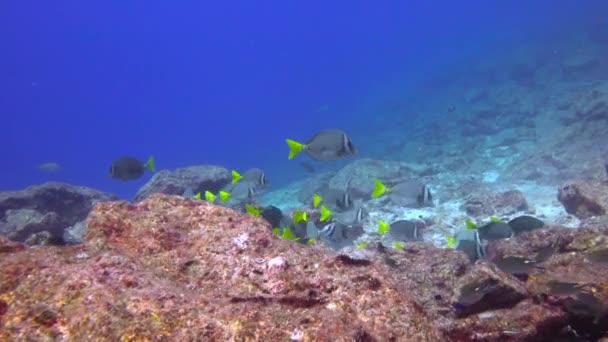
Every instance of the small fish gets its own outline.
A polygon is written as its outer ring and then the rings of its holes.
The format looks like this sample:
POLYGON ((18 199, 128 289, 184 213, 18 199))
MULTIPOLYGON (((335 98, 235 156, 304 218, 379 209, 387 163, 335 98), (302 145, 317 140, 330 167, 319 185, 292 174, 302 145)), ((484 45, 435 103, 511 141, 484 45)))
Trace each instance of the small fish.
POLYGON ((247 204, 246 205, 246 213, 247 213, 253 216, 260 216, 260 212, 258 208, 254 207, 253 205, 247 204))
POLYGON ((550 294, 555 295, 568 295, 576 293, 584 289, 584 288, 590 284, 582 284, 576 283, 564 282, 553 280, 546 283, 546 284, 549 289, 550 294))
POLYGON ((587 255, 588 259, 593 262, 601 265, 608 266, 608 248, 604 248, 606 249, 601 249, 593 251, 587 255))
POLYGON ((37 165, 36 168, 39 170, 47 172, 57 172, 61 170, 61 166, 57 163, 53 162, 47 162, 49 163, 45 163, 37 165))
POLYGON ((581 317, 586 317, 593 318, 593 324, 598 324, 601 319, 606 315, 608 308, 598 299, 591 293, 587 292, 578 292, 576 295, 576 299, 568 298, 563 302, 565 308, 568 313, 581 317))
POLYGON ((306 243, 306 245, 310 246, 311 245, 317 240, 310 238, 309 238, 306 243))
POLYGON ((394 238, 401 241, 417 241, 422 240, 419 233, 419 229, 415 222, 408 220, 399 220, 390 224, 390 229, 389 234, 394 238))
POLYGON ((317 195, 319 194, 314 193, 312 196, 313 198, 313 206, 314 208, 318 207, 322 200, 321 196, 317 195))
POLYGON ((321 212, 320 219, 318 219, 322 222, 325 221, 330 217, 332 213, 331 212, 327 207, 323 206, 321 206, 321 212))
POLYGON ((490 241, 495 240, 504 239, 512 237, 513 233, 512 229, 507 223, 501 222, 491 222, 481 227, 477 228, 477 230, 481 239, 490 241))
POLYGON ((458 232, 454 237, 456 244, 456 249, 461 251, 465 253, 473 263, 474 262, 479 259, 483 259, 485 256, 485 249, 484 245, 479 237, 479 232, 476 230, 465 229, 458 232))
POLYGON ((478 283, 468 284, 464 286, 460 289, 460 294, 458 298, 458 304, 464 305, 466 307, 475 304, 481 300, 485 295, 494 291, 500 286, 498 280, 490 278, 482 281, 478 283))
POLYGON ((520 257, 512 256, 507 257, 496 260, 493 261, 495 265, 505 273, 516 274, 528 274, 531 269, 539 267, 535 261, 520 257))
POLYGON ((348 226, 339 222, 335 221, 322 227, 322 229, 318 230, 318 236, 324 241, 329 244, 332 248, 337 249, 351 245, 356 239, 364 233, 362 226, 356 225, 348 226))
POLYGON ((337 160, 352 156, 356 153, 355 147, 350 139, 343 131, 334 129, 330 130, 324 130, 314 135, 307 143, 303 144, 290 139, 286 139, 290 151, 288 159, 292 159, 302 151, 304 151, 311 159, 323 161, 337 160))
POLYGON ((244 180, 249 182, 255 186, 257 188, 263 188, 267 186, 267 179, 265 174, 264 171, 258 168, 252 168, 243 173, 242 178, 244 180))
POLYGON ((124 181, 132 180, 141 178, 143 176, 145 169, 147 169, 152 172, 156 172, 154 161, 154 157, 150 156, 145 164, 144 163, 134 158, 130 157, 123 157, 116 159, 113 161, 109 171, 109 175, 111 178, 118 179, 124 181))
POLYGON ((387 192, 392 203, 403 206, 411 206, 420 207, 428 205, 432 205, 432 195, 428 186, 418 181, 413 180, 400 183, 390 188, 386 186, 376 179, 375 184, 375 188, 372 194, 372 198, 376 198, 387 192))
POLYGON ((283 217, 282 211, 278 208, 273 206, 267 206, 260 212, 260 216, 266 220, 273 227, 279 226, 283 217))
POLYGON ((245 202, 253 200, 257 194, 255 185, 248 181, 244 180, 231 184, 224 188, 224 191, 230 193, 234 201, 239 202, 245 202))
POLYGON ((531 216, 523 215, 512 219, 508 223, 515 235, 528 231, 533 231, 531 230, 539 229, 544 227, 544 222, 538 219, 531 216))
POLYGON ((323 193, 323 200, 326 205, 330 208, 337 211, 344 211, 350 209, 354 203, 351 197, 349 192, 344 190, 336 189, 330 188, 332 189, 326 189, 323 193))
POLYGON ((302 221, 306 222, 307 220, 307 213, 305 212, 301 212, 300 210, 296 210, 293 217, 293 223, 294 225, 298 224, 298 222, 302 221))
POLYGON ((389 225, 385 222, 381 220, 380 220, 378 224, 379 226, 378 230, 378 234, 382 235, 389 231, 389 225))

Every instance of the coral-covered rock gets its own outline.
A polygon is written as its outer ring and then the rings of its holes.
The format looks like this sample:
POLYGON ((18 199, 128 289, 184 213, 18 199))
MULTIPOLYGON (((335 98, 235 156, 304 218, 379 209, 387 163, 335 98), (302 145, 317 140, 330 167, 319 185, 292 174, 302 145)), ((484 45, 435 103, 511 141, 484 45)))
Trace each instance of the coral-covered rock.
POLYGON ((141 188, 138 191, 134 198, 134 201, 141 201, 154 193, 158 193, 170 195, 182 195, 189 187, 195 193, 208 191, 217 192, 229 183, 231 179, 229 171, 222 166, 204 165, 202 166, 194 166, 177 169, 174 171, 163 170, 158 172, 141 188))
POLYGON ((493 215, 500 216, 506 216, 528 210, 528 204, 523 194, 518 190, 511 190, 506 192, 496 193, 485 191, 474 192, 467 196, 463 205, 463 208, 467 214, 476 217, 481 217, 493 215))
POLYGON ((40 339, 103 340, 171 339, 176 340, 322 340, 437 341, 443 339, 429 318, 408 294, 399 291, 389 269, 380 264, 333 254, 320 245, 307 246, 273 236, 264 219, 238 213, 233 210, 175 196, 153 195, 140 203, 112 202, 98 204, 88 218, 85 244, 68 247, 43 247, 5 254, 0 259, 0 300, 7 309, 0 319, 0 340, 40 339))
POLYGON ((608 207, 608 185, 602 182, 595 181, 591 183, 583 181, 570 181, 560 187, 558 193, 558 199, 562 204, 567 212, 577 217, 582 219, 606 214, 608 207))
POLYGON ((595 321, 567 312, 575 299, 548 294, 547 281, 554 279, 584 283, 593 290, 593 297, 600 303, 608 304, 608 292, 602 284, 608 283, 608 269, 587 258, 590 251, 607 248, 607 231, 598 229, 570 229, 553 226, 520 234, 513 239, 493 241, 488 248, 489 257, 512 255, 534 258, 541 250, 551 247, 554 252, 543 257, 542 268, 533 269, 527 279, 514 277, 499 270, 487 259, 471 264, 466 255, 457 250, 436 248, 426 243, 407 243, 400 249, 378 246, 359 249, 351 247, 339 255, 317 243, 309 246, 276 237, 262 218, 242 214, 231 209, 180 197, 155 194, 140 203, 114 202, 99 203, 88 217, 85 243, 74 246, 46 246, 31 248, 0 238, 0 340, 135 340, 139 339, 202 340, 300 340, 491 341, 534 341, 566 336, 568 327, 593 338, 608 337, 608 331, 602 330, 602 316, 595 321), (485 295, 462 301, 467 289, 490 280, 492 285, 485 295))
POLYGON ((394 184, 411 178, 414 172, 402 162, 367 159, 359 159, 349 164, 332 177, 329 182, 329 189, 345 190, 348 185, 353 197, 368 197, 374 189, 374 181, 378 179, 389 184, 394 184))
MULTIPOLYGON (((96 202, 116 200, 116 196, 89 188, 76 186, 55 182, 50 182, 41 185, 29 187, 21 191, 0 192, 0 235, 4 235, 10 239, 23 242, 29 239, 33 235, 46 231, 51 241, 59 243, 63 242, 64 231, 68 228, 85 219, 96 202)), ((78 242, 82 235, 75 237, 73 242, 78 242)))

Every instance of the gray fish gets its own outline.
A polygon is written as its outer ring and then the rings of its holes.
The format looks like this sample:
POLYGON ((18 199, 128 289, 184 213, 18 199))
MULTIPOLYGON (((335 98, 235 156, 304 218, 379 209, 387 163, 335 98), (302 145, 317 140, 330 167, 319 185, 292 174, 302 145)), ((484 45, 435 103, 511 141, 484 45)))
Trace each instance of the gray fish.
POLYGON ((117 159, 112 162, 110 169, 109 174, 111 178, 117 179, 125 181, 131 180, 138 179, 143 176, 146 169, 152 172, 155 172, 154 157, 150 156, 145 164, 137 159, 130 157, 122 157, 117 159))
POLYGON ((507 257, 496 260, 493 261, 495 265, 505 273, 516 274, 528 274, 531 269, 538 267, 535 261, 520 257, 512 256, 507 257))
POLYGON ((587 317, 594 318, 593 323, 596 324, 606 315, 607 311, 607 307, 598 299, 591 293, 587 292, 578 292, 576 295, 576 299, 570 298, 566 299, 563 303, 568 313, 573 314, 580 317, 587 317))
POLYGON ((411 180, 396 185, 390 189, 389 197, 392 202, 397 205, 419 207, 432 205, 432 196, 428 187, 424 184, 415 180, 411 180))
POLYGON ((254 199, 256 194, 255 185, 248 181, 243 180, 234 184, 230 184, 223 190, 231 194, 230 200, 231 199, 236 202, 250 201, 250 200, 254 199))
POLYGON ((49 172, 57 172, 61 170, 61 166, 57 163, 53 162, 47 162, 49 163, 45 163, 37 165, 36 168, 39 170, 49 172))
POLYGON ((252 168, 244 172, 242 176, 242 180, 247 181, 254 185, 256 187, 260 188, 264 188, 267 184, 267 180, 264 171, 258 168, 252 168))
POLYGON ((332 222, 322 227, 318 232, 319 237, 330 245, 333 249, 339 249, 350 245, 360 236, 364 233, 363 227, 360 225, 353 225, 349 226, 338 222, 332 222))
POLYGON ((455 235, 456 244, 455 248, 465 253, 473 263, 474 262, 479 259, 483 259, 485 256, 485 247, 479 237, 479 232, 474 229, 470 230, 463 230, 459 232, 455 235))
POLYGON ((515 218, 509 221, 508 224, 511 228, 514 234, 519 234, 528 231, 530 231, 544 227, 544 222, 536 218, 527 215, 523 215, 515 218))
POLYGON ((351 209, 343 212, 337 212, 333 214, 337 221, 349 223, 350 222, 353 224, 361 224, 366 217, 370 216, 367 210, 361 206, 357 206, 355 209, 354 205, 351 209))
POLYGON ((462 287, 460 291, 460 295, 458 298, 458 303, 465 306, 470 306, 478 302, 487 294, 494 291, 499 285, 498 281, 494 279, 490 278, 477 283, 468 284, 462 287))
POLYGON ((590 261, 603 265, 608 266, 608 248, 604 249, 601 249, 590 252, 587 256, 590 261))
POLYGON ((491 222, 478 228, 479 233, 479 237, 484 240, 488 240, 489 241, 503 239, 512 237, 513 233, 511 226, 503 222, 491 222))
POLYGON ((581 284, 577 283, 563 282, 554 280, 550 280, 546 285, 548 286, 550 294, 557 295, 568 295, 580 292, 585 287, 590 284, 581 284))
POLYGON ((401 241, 420 241, 421 239, 419 228, 414 221, 406 220, 399 220, 390 224, 389 234, 395 239, 401 241))
POLYGON ((348 191, 346 191, 335 189, 327 189, 326 191, 322 192, 321 196, 323 199, 323 201, 329 209, 336 211, 343 211, 347 210, 351 208, 353 204, 353 200, 348 191))
POLYGON ((343 131, 335 129, 332 129, 321 131, 313 136, 307 143, 303 144, 287 139, 287 143, 290 149, 289 159, 291 159, 303 150, 310 157, 315 160, 324 161, 339 160, 354 155, 356 152, 355 148, 351 140, 343 131))

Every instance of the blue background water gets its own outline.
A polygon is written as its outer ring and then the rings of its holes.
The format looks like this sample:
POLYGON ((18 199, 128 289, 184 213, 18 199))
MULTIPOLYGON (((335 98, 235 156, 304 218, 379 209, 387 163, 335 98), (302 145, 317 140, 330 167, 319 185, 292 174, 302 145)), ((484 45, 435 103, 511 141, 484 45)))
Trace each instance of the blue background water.
MULTIPOLYGON (((601 17, 603 1, 536 1, 441 1, 329 2, 325 1, 133 2, 118 1, 99 3, 80 1, 7 1, 0 3, 0 107, 3 144, 1 190, 17 189, 52 179, 101 189, 129 199, 151 174, 129 184, 107 178, 110 161, 125 154, 145 160, 152 153, 160 170, 202 164, 219 164, 229 168, 243 169, 254 166, 265 168, 275 187, 305 175, 297 163, 287 161, 286 137, 304 141, 320 129, 334 127, 346 129, 355 141, 371 141, 383 126, 370 123, 392 121, 392 117, 377 118, 372 109, 388 99, 407 94, 422 102, 441 86, 441 82, 429 83, 430 79, 466 67, 470 56, 495 58, 526 40, 559 39, 601 17), (52 160, 64 168, 59 174, 37 171, 35 165, 52 160)), ((368 145, 358 146, 362 156, 370 154, 368 145)))

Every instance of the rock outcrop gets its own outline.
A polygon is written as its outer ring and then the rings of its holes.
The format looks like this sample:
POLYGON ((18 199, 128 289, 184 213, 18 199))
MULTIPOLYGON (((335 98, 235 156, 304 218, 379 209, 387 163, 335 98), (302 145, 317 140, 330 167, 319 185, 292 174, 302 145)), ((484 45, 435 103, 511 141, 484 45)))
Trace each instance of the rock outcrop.
POLYGON ((85 232, 69 231, 71 227, 83 221, 97 202, 116 200, 114 195, 86 187, 74 186, 64 183, 50 182, 40 185, 32 186, 20 191, 0 192, 0 234, 12 240, 23 242, 29 241, 34 244, 45 242, 57 243, 61 244, 65 242, 73 243, 80 242, 85 232))

